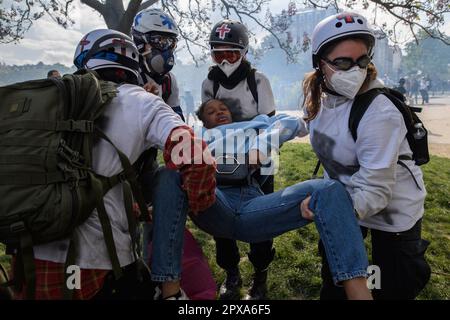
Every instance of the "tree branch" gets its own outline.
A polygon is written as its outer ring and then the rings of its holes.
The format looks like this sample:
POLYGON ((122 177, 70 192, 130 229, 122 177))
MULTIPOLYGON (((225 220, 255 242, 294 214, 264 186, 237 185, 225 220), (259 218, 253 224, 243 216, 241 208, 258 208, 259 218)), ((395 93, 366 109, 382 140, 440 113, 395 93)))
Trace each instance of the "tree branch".
MULTIPOLYGON (((191 45, 199 47, 205 50, 209 50, 208 47, 198 42, 199 36, 193 38, 190 33, 185 32, 184 28, 179 27, 179 31, 180 37, 183 39, 189 54, 192 58, 196 66, 198 66, 198 61, 205 58, 199 58, 198 55, 195 55, 191 47, 191 45)), ((169 14, 173 19, 174 17, 172 10, 175 11, 180 18, 179 26, 183 19, 188 19, 189 17, 187 13, 180 10, 181 9, 174 4, 164 0, 161 0, 163 10, 169 14)), ((209 19, 206 16, 205 19, 201 19, 201 12, 198 13, 200 16, 196 18, 200 21, 209 19)), ((200 33, 202 31, 201 26, 197 25, 199 29, 200 33)), ((190 9, 191 14, 195 14, 192 11, 192 7, 190 9)), ((191 19, 195 19, 192 16, 191 19)))
MULTIPOLYGON (((38 0, 38 1, 42 8, 53 21, 65 28, 69 27, 68 26, 68 22, 73 23, 74 23, 74 21, 70 19, 68 11, 62 12, 54 10, 54 8, 52 5, 52 3, 48 4, 44 3, 43 0, 38 0)), ((72 0, 68 2, 68 7, 72 1, 72 0)))
MULTIPOLYGON (((369 0, 383 8, 390 14, 410 27, 410 29, 414 36, 417 42, 417 38, 413 26, 416 26, 423 30, 426 34, 432 38, 440 40, 447 45, 450 45, 450 42, 438 32, 438 36, 428 28, 421 24, 421 23, 410 20, 394 12, 395 7, 400 7, 404 9, 409 9, 414 8, 425 13, 435 16, 435 13, 429 11, 424 8, 411 5, 412 6, 406 7, 403 5, 398 5, 391 2, 386 2, 378 0, 369 0)), ((443 11, 442 14, 447 11, 443 11)))
POLYGON ((119 25, 119 31, 129 34, 130 32, 130 28, 133 22, 133 20, 138 11, 141 4, 142 0, 131 0, 128 5, 128 6, 121 19, 119 25))
POLYGON ((326 9, 330 6, 328 5, 320 5, 316 3, 317 2, 310 0, 306 0, 308 1, 304 1, 305 5, 308 3, 314 7, 312 8, 317 8, 326 9))
POLYGON ((263 29, 267 31, 274 37, 278 44, 281 49, 286 53, 287 57, 292 59, 292 52, 290 52, 286 46, 281 40, 277 34, 274 31, 263 24, 256 18, 252 15, 251 15, 246 12, 241 11, 235 6, 230 4, 226 1, 225 0, 221 0, 222 4, 228 9, 226 10, 233 10, 242 22, 242 16, 245 16, 251 19, 263 29))
POLYGON ((412 3, 408 4, 407 4, 388 2, 380 0, 368 0, 383 7, 387 9, 391 9, 400 8, 407 10, 410 10, 415 9, 419 11, 421 11, 429 15, 437 17, 440 14, 442 14, 449 11, 436 12, 436 11, 429 9, 426 8, 420 5, 412 3))
POLYGON ((144 2, 140 5, 139 10, 140 11, 145 9, 153 5, 159 1, 160 0, 148 0, 144 2))
MULTIPOLYGON (((195 16, 195 13, 193 11, 191 6, 192 2, 193 1, 189 0, 188 9, 191 16, 195 16)), ((196 19, 193 19, 193 22, 197 29, 201 30, 201 27, 196 19)), ((199 4, 196 0, 196 4, 198 5, 199 4)))
POLYGON ((102 15, 104 15, 106 10, 105 9, 105 4, 103 4, 96 0, 80 0, 81 2, 82 3, 88 6, 97 11, 102 15))

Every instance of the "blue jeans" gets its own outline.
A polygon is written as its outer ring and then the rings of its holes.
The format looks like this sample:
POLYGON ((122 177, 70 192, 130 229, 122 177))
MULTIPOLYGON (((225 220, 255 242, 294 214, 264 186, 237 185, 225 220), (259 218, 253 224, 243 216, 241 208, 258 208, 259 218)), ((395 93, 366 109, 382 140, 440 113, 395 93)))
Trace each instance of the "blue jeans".
MULTIPOLYGON (((159 168, 154 177, 153 194, 153 225, 146 228, 153 228, 152 239, 151 277, 153 281, 162 282, 179 280, 181 277, 181 264, 184 234, 188 208, 187 197, 181 186, 181 177, 178 172, 163 168, 159 168)), ((144 233, 150 230, 145 229, 144 233)))
MULTIPOLYGON (((203 212, 191 217, 194 222, 199 228, 213 236, 232 239, 248 242, 261 242, 306 225, 312 222, 302 218, 299 207, 300 203, 311 194, 310 208, 315 214, 314 222, 324 244, 325 249, 333 279, 335 283, 354 278, 367 276, 368 261, 362 237, 352 204, 351 198, 341 183, 334 180, 317 179, 296 184, 274 193, 265 196, 257 186, 231 187, 221 187, 216 189, 216 202, 209 208, 203 212)), ((160 254, 177 255, 172 250, 171 239, 178 238, 182 241, 183 231, 178 222, 186 218, 187 205, 185 192, 181 190, 181 181, 179 173, 165 169, 160 172, 163 183, 156 188, 161 196, 165 193, 170 193, 172 203, 168 203, 163 206, 154 207, 154 224, 155 232, 153 241, 159 240, 158 244, 165 247, 159 249, 160 254), (165 239, 158 239, 156 232, 159 225, 161 230, 174 230, 176 234, 164 233, 157 233, 165 239), (174 210, 180 208, 183 212, 174 210), (167 210, 162 211, 163 207, 167 210)), ((154 256, 152 264, 152 274, 158 270, 177 271, 175 264, 163 265, 162 261, 168 261, 164 256, 154 256), (159 269, 153 269, 156 265, 159 269)), ((181 260, 182 247, 177 253, 181 260)))

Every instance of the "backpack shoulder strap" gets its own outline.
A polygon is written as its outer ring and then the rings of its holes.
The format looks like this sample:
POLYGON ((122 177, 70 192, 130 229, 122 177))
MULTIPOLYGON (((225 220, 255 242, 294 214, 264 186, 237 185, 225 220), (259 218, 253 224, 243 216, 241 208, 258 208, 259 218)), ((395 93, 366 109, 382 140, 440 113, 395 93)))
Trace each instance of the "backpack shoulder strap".
POLYGON ((256 69, 252 68, 247 77, 247 83, 254 99, 258 106, 258 96, 256 79, 255 72, 256 74, 256 69))
POLYGON ((119 182, 122 182, 123 196, 132 244, 133 252, 136 258, 137 237, 136 230, 136 219, 132 213, 133 201, 133 196, 138 205, 141 213, 147 213, 147 207, 145 201, 138 184, 136 173, 127 156, 119 150, 109 138, 97 127, 95 131, 96 136, 108 142, 116 151, 119 157, 123 170, 122 172, 112 177, 104 179, 98 183, 97 190, 103 190, 103 193, 98 200, 98 204, 97 208, 103 231, 105 235, 105 240, 109 255, 112 263, 113 269, 116 279, 120 278, 122 273, 120 267, 110 225, 103 202, 103 195, 113 186, 119 182), (105 188, 104 182, 108 186, 105 188))
POLYGON ((349 118, 348 126, 352 136, 355 142, 357 139, 357 132, 358 126, 361 120, 368 108, 372 102, 378 95, 382 93, 379 89, 372 89, 360 95, 356 96, 352 105, 349 118))
POLYGON ((400 112, 404 118, 405 124, 409 132, 414 123, 412 112, 413 114, 414 110, 406 104, 404 95, 397 91, 392 89, 387 88, 382 91, 382 92, 396 107, 400 112))
POLYGON ((164 78, 162 84, 162 98, 167 104, 167 101, 171 94, 172 90, 172 80, 170 74, 171 73, 167 73, 164 78))
POLYGON ((318 159, 312 175, 311 178, 312 179, 317 179, 317 175, 320 169, 321 163, 320 159, 319 161, 318 159))
POLYGON ((217 93, 219 89, 219 87, 220 85, 218 80, 214 79, 213 82, 213 99, 216 99, 217 93))

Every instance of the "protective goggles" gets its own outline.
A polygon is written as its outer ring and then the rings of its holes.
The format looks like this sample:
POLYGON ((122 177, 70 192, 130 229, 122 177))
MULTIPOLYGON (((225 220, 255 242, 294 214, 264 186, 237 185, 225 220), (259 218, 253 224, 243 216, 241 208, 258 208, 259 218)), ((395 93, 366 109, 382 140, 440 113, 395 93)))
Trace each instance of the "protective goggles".
POLYGON ((355 61, 353 61, 353 59, 346 57, 339 57, 331 61, 328 59, 324 57, 322 59, 329 64, 335 67, 339 70, 346 71, 350 69, 356 65, 363 69, 367 68, 371 61, 371 57, 367 55, 363 55, 355 61))
POLYGON ((237 61, 241 58, 242 52, 241 54, 241 49, 237 48, 215 48, 211 49, 211 54, 214 60, 219 64, 226 60, 230 63, 233 63, 237 61))
POLYGON ((161 50, 173 50, 176 48, 178 39, 174 36, 156 35, 144 35, 145 41, 149 44, 154 48, 161 50))

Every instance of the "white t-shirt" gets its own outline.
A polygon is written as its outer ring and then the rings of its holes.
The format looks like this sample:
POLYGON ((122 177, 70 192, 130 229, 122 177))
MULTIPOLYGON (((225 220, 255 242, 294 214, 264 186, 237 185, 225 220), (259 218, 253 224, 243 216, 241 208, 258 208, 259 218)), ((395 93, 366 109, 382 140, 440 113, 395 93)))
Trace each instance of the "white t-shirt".
MULTIPOLYGON (((239 121, 250 120, 260 114, 268 114, 275 111, 275 101, 270 83, 266 76, 260 72, 256 71, 255 74, 258 96, 258 102, 257 104, 250 90, 246 79, 244 79, 231 89, 227 89, 220 85, 215 98, 223 101, 229 108, 234 121, 239 121)), ((213 81, 206 78, 202 84, 202 103, 213 98, 213 81)))
MULTIPOLYGON (((350 112, 353 101, 345 98, 331 95, 326 95, 322 102, 322 107, 316 118, 309 123, 310 137, 313 148, 326 169, 326 176, 340 180, 346 187, 351 196, 354 206, 360 217, 360 224, 366 227, 389 232, 401 232, 409 229, 423 216, 424 208, 424 200, 426 193, 421 169, 411 161, 403 161, 412 172, 422 190, 418 189, 410 173, 404 168, 397 164, 399 155, 413 155, 405 136, 407 131, 402 115, 387 97, 383 95, 377 96, 367 110, 358 126, 356 143, 352 138, 348 125, 350 112)), ((378 81, 374 81, 370 88, 383 86, 378 81)))
MULTIPOLYGON (((166 103, 171 107, 173 108, 180 107, 179 90, 177 82, 175 75, 171 72, 168 73, 171 78, 171 94, 170 94, 166 103)), ((157 83, 150 77, 146 74, 143 75, 147 78, 143 79, 144 83, 150 82, 158 86, 158 90, 159 90, 158 94, 161 98, 162 96, 162 86, 157 83)))
MULTIPOLYGON (((147 92, 139 86, 126 84, 118 87, 119 93, 107 107, 100 123, 103 130, 117 148, 123 152, 129 158, 132 163, 136 161, 143 151, 153 146, 162 149, 172 129, 185 124, 178 115, 158 97, 147 92)), ((103 234, 96 210, 87 220, 75 230, 77 251, 76 264, 82 268, 111 270, 111 264, 104 240, 103 234)), ((134 261, 131 246, 131 240, 128 230, 128 224, 124 205, 121 185, 119 183, 104 196, 104 204, 112 226, 113 234, 119 260, 121 266, 126 266, 134 261)), ((122 171, 120 161, 116 152, 108 142, 101 140, 93 147, 93 170, 103 176, 112 176, 122 171)), ((65 263, 69 240, 62 240, 34 247, 35 258, 54 262, 65 263)))

